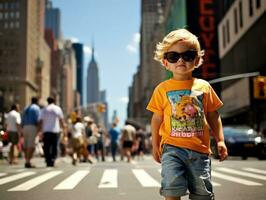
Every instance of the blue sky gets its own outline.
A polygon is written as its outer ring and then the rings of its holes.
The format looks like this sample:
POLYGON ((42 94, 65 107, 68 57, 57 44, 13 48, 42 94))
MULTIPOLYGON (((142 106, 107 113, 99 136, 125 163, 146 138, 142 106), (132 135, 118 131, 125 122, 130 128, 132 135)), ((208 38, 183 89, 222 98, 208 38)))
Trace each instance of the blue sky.
POLYGON ((71 39, 72 41, 79 42, 84 44, 85 55, 84 70, 86 77, 88 64, 91 57, 92 38, 94 39, 95 53, 95 57, 99 68, 100 84, 100 90, 106 89, 107 93, 107 100, 109 104, 109 120, 113 114, 113 110, 117 110, 120 121, 120 125, 123 125, 126 115, 128 96, 128 88, 132 83, 133 74, 137 71, 137 67, 139 63, 140 17, 140 0, 75 0, 70 1, 62 0, 52 0, 54 8, 60 8, 61 12, 61 27, 64 39, 71 39))

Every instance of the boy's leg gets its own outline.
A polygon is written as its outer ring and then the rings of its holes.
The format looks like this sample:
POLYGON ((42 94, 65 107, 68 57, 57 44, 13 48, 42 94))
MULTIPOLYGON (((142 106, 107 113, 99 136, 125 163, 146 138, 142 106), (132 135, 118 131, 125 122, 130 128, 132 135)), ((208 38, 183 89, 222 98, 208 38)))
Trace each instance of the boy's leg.
POLYGON ((213 200, 215 199, 213 191, 213 188, 211 180, 211 161, 208 155, 192 151, 191 152, 191 161, 189 165, 188 164, 188 169, 189 173, 188 174, 188 186, 190 194, 189 197, 191 199, 213 200))

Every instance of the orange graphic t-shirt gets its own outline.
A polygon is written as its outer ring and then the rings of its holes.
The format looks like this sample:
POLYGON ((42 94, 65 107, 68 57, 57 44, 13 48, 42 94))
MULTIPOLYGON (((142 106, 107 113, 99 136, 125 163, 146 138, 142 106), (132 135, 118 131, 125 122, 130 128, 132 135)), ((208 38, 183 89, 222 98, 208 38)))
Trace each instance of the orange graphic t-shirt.
POLYGON ((168 144, 193 150, 199 152, 209 154, 211 153, 210 146, 210 142, 209 127, 205 117, 208 112, 217 111, 223 104, 209 83, 205 80, 193 78, 192 80, 179 81, 171 79, 165 81, 159 84, 155 89, 148 105, 146 109, 163 116, 163 121, 160 127, 159 133, 162 137, 160 146, 162 147, 162 144, 168 144))

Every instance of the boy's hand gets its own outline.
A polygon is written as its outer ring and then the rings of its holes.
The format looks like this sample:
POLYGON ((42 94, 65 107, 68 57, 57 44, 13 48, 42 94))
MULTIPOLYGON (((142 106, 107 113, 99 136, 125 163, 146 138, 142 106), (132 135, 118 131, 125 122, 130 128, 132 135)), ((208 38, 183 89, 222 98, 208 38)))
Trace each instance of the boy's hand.
POLYGON ((217 144, 218 153, 220 158, 220 161, 222 161, 226 159, 228 155, 227 148, 224 142, 225 141, 219 141, 217 144))
POLYGON ((158 148, 153 148, 152 151, 153 157, 156 162, 161 163, 160 153, 158 148))

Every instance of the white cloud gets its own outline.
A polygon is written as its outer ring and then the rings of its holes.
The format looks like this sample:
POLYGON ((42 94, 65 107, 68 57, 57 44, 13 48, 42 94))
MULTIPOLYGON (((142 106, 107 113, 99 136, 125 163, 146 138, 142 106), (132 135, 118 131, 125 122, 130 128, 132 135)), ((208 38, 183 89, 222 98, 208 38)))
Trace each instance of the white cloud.
POLYGON ((92 53, 92 48, 88 46, 85 45, 84 44, 83 49, 85 56, 90 56, 92 53))
POLYGON ((130 42, 127 46, 128 47, 126 47, 129 52, 133 53, 137 53, 138 49, 139 49, 140 37, 140 33, 134 33, 134 34, 130 42))
POLYGON ((124 103, 122 104, 127 104, 129 100, 129 98, 127 97, 121 97, 119 100, 119 102, 124 103))
POLYGON ((75 37, 71 37, 68 39, 70 39, 72 43, 78 43, 79 41, 79 39, 75 37))

